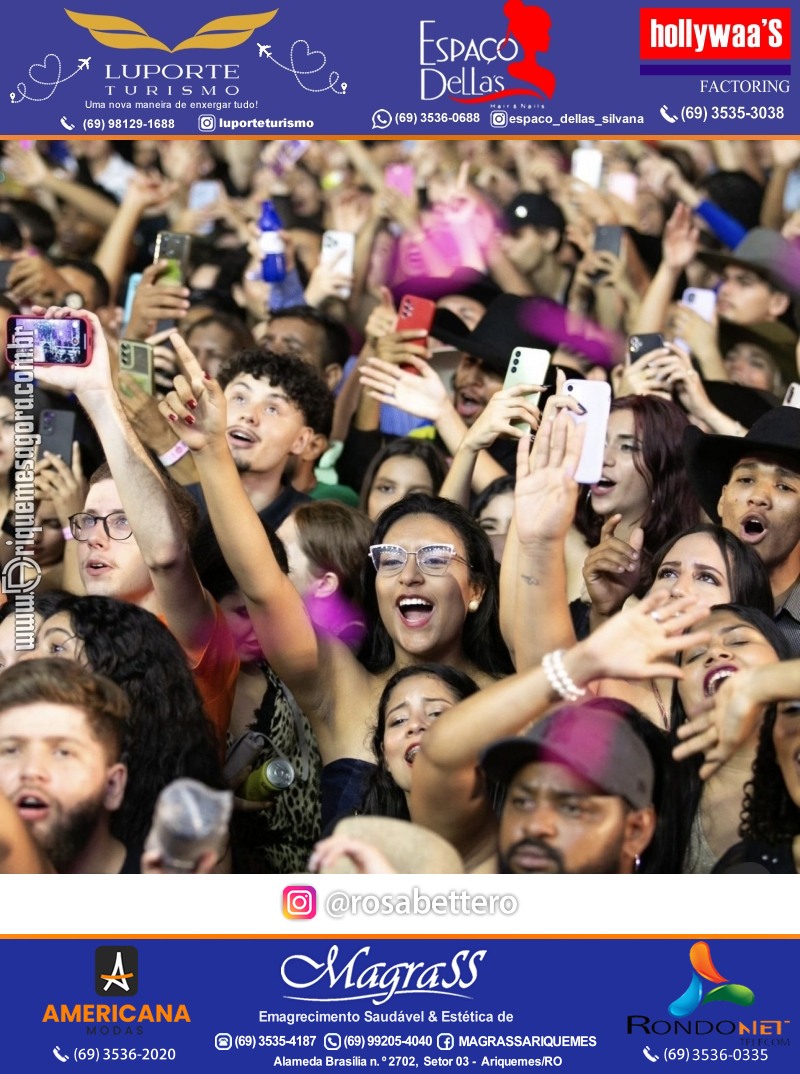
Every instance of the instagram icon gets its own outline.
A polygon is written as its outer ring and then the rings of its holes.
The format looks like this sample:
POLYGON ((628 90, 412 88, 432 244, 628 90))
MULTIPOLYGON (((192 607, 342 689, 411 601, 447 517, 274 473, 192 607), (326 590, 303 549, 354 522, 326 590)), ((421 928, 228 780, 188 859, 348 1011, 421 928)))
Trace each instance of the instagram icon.
POLYGON ((316 892, 313 887, 299 886, 283 888, 283 915, 289 919, 310 919, 316 916, 316 892))

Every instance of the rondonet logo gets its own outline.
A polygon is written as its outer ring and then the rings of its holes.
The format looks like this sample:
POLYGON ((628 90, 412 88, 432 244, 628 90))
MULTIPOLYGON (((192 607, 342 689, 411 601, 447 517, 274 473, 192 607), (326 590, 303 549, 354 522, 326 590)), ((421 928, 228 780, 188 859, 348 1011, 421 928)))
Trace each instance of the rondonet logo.
POLYGON ((291 955, 281 964, 281 978, 290 988, 308 993, 284 997, 311 1002, 342 1002, 368 999, 376 1006, 385 1003, 396 995, 427 993, 469 998, 458 993, 470 988, 478 979, 478 965, 486 955, 486 950, 460 950, 447 962, 426 963, 420 962, 389 963, 372 959, 370 946, 362 947, 347 960, 340 956, 338 945, 331 945, 324 961, 319 962, 306 955, 291 955))
POLYGON ((88 30, 92 37, 101 44, 113 49, 160 50, 172 53, 188 49, 229 49, 242 44, 250 38, 255 30, 265 25, 275 17, 279 9, 252 15, 233 15, 221 17, 205 24, 173 47, 154 37, 144 28, 131 20, 116 16, 97 14, 85 14, 64 9, 68 17, 76 24, 88 30))
POLYGON ((791 10, 787 8, 724 8, 659 7, 640 9, 640 60, 738 60, 751 62, 757 60, 785 60, 791 58, 791 10))
POLYGON ((689 958, 692 969, 692 977, 687 990, 669 1005, 669 1013, 676 1017, 682 1017, 692 1014, 700 1004, 716 1001, 725 1001, 744 1006, 750 1006, 754 1000, 754 993, 746 986, 732 983, 717 970, 713 963, 709 946, 704 940, 693 944, 690 950, 689 958), (705 993, 704 981, 708 981, 719 986, 705 993))

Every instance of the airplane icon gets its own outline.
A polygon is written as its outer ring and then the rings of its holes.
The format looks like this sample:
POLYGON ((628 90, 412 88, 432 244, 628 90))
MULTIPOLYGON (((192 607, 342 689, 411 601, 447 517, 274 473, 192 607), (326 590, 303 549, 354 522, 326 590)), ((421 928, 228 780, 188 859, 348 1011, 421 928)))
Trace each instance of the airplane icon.
POLYGON ((88 70, 89 68, 91 57, 79 59, 79 65, 78 69, 84 69, 88 70))
POLYGON ((271 58, 271 47, 269 44, 263 45, 257 42, 259 51, 258 55, 260 59, 262 57, 271 58))

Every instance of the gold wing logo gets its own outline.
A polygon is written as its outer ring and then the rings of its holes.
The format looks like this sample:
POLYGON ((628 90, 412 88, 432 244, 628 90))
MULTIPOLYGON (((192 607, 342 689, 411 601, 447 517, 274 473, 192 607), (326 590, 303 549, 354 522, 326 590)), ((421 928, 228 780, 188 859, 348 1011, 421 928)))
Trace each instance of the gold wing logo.
POLYGON ((131 20, 115 16, 79 13, 65 9, 67 16, 76 24, 88 30, 94 39, 107 47, 119 49, 152 49, 166 51, 171 53, 188 49, 226 49, 235 47, 247 41, 256 30, 271 21, 277 13, 278 9, 259 14, 226 16, 204 24, 190 37, 182 41, 173 48, 149 35, 145 29, 131 20))

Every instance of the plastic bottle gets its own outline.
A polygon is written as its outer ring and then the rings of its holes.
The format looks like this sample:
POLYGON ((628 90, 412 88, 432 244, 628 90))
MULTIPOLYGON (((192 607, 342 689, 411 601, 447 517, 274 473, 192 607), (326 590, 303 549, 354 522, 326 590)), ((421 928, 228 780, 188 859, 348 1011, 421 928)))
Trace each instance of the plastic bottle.
POLYGON ((260 241, 260 250, 262 258, 262 277, 264 281, 273 283, 282 281, 286 277, 285 247, 280 234, 282 224, 271 200, 263 201, 259 224, 261 232, 260 241))

